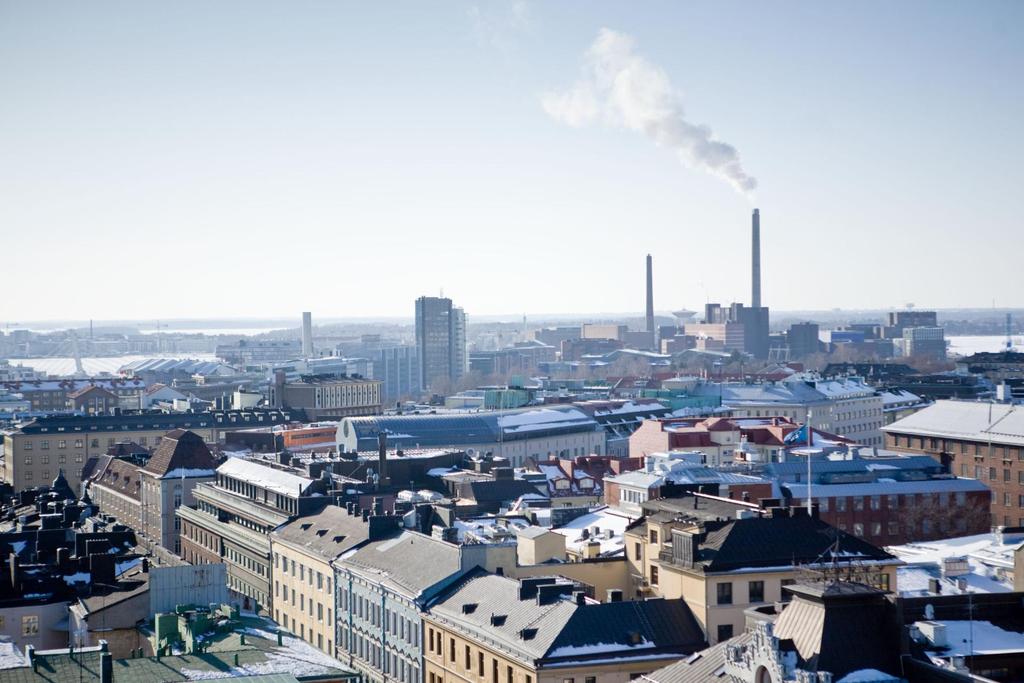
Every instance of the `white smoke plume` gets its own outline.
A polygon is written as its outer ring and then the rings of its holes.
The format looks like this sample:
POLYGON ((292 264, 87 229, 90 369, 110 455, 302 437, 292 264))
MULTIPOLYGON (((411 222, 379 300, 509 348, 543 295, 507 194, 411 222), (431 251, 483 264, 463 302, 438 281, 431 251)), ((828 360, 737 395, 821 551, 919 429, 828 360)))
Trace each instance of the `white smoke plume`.
POLYGON ((706 171, 725 180, 741 193, 748 194, 756 188, 758 182, 743 169, 736 147, 716 139, 709 127, 692 123, 686 120, 680 94, 672 85, 666 73, 660 68, 634 52, 634 41, 630 36, 604 27, 587 51, 583 76, 570 89, 543 95, 542 104, 547 113, 555 119, 573 126, 581 126, 596 120, 644 133, 658 145, 672 149, 687 164, 706 171))

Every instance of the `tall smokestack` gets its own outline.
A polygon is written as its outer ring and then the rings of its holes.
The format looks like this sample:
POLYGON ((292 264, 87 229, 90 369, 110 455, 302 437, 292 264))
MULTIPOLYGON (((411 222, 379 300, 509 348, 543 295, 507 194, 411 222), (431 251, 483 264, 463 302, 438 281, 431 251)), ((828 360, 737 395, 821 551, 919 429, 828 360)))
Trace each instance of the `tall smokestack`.
POLYGON ((652 257, 649 253, 646 257, 646 331, 653 334, 655 330, 653 293, 653 274, 652 257))
POLYGON ((760 238, 760 233, 759 210, 755 208, 753 211, 752 222, 752 268, 751 272, 752 282, 751 306, 755 308, 761 307, 760 238))
POLYGON ((302 352, 304 358, 311 358, 313 354, 312 323, 311 318, 311 312, 302 312, 302 352))

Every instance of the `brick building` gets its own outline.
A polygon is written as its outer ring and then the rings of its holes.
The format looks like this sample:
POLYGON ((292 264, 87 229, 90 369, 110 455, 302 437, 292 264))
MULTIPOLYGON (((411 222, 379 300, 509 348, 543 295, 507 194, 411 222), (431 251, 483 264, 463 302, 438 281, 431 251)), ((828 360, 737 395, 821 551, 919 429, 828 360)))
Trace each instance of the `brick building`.
POLYGON ((896 450, 929 455, 948 465, 951 474, 976 479, 991 489, 992 524, 1011 526, 1024 525, 1024 407, 1004 404, 958 401, 939 401, 934 404, 883 428, 887 447, 896 450))

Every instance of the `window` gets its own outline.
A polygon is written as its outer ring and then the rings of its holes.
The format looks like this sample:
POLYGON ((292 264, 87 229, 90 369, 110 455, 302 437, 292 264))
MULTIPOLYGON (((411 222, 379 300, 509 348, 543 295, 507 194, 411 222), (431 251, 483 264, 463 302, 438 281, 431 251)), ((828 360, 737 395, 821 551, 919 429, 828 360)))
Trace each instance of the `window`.
POLYGON ((836 498, 836 512, 845 512, 847 505, 847 499, 844 497, 836 498))
POLYGON ((855 496, 854 499, 854 511, 860 511, 864 510, 864 496, 855 496))
POLYGON ((650 568, 650 584, 656 586, 658 585, 659 576, 658 575, 658 567, 652 565, 650 568))
POLYGON ((896 521, 888 521, 888 535, 893 536, 898 535, 899 531, 899 523, 896 521))
POLYGON ((450 660, 453 664, 456 660, 456 644, 454 638, 450 638, 449 657, 450 660))
POLYGON ((748 585, 749 597, 749 603, 764 602, 764 581, 759 580, 757 581, 750 581, 748 585))
POLYGON ((717 599, 715 604, 722 605, 729 605, 733 604, 732 593, 732 582, 721 582, 716 585, 717 599))
MULTIPOLYGON (((641 543, 637 542, 634 549, 636 559, 639 560, 642 558, 642 548, 641 543)), ((29 461, 25 464, 31 464, 29 461)))
POLYGON ((512 666, 507 666, 506 675, 507 673, 507 683, 514 683, 514 674, 512 666))
POLYGON ((649 542, 652 544, 658 544, 658 531, 655 529, 649 529, 649 542))
POLYGON ((864 529, 863 524, 858 522, 853 524, 853 534, 858 537, 862 537, 864 534, 864 529))
POLYGON ((49 441, 47 440, 41 440, 40 445, 40 449, 43 450, 48 450, 49 448, 49 441))
POLYGON ((483 652, 479 650, 478 655, 478 675, 482 678, 485 674, 485 661, 483 652))
POLYGON ((881 497, 877 495, 871 497, 870 502, 872 510, 881 510, 881 497))
POLYGON ((37 615, 27 615, 22 617, 22 636, 33 636, 39 633, 39 620, 37 615))
POLYGON ((471 669, 472 662, 471 659, 471 649, 469 645, 465 645, 465 668, 467 671, 471 669))
POLYGON ((733 626, 730 624, 722 624, 717 627, 717 637, 718 643, 732 638, 733 634, 733 626))
POLYGON ((881 522, 872 522, 872 535, 876 536, 880 536, 882 531, 882 527, 881 522))

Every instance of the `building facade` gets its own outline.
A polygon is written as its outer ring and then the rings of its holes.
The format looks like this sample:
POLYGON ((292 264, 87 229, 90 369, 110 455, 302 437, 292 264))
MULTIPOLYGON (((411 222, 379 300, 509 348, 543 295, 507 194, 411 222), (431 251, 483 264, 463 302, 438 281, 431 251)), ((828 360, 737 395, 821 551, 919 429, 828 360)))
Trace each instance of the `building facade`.
POLYGON ((291 420, 287 411, 254 409, 235 411, 215 411, 203 413, 126 412, 117 415, 100 415, 88 416, 58 415, 41 417, 0 434, 4 438, 0 447, 0 480, 11 484, 16 491, 49 482, 62 469, 73 489, 78 490, 84 465, 90 457, 106 454, 107 449, 119 442, 131 441, 148 448, 156 448, 167 432, 177 429, 190 430, 208 443, 216 443, 225 430, 282 424, 291 420))
POLYGON ((228 565, 228 587, 242 600, 244 608, 271 612, 273 605, 270 532, 293 518, 317 511, 330 500, 325 497, 330 482, 323 479, 312 480, 282 469, 239 458, 230 458, 217 469, 215 481, 196 486, 192 491, 196 504, 194 508, 182 506, 176 510, 181 522, 181 557, 191 564, 222 563, 228 565))
POLYGON ((1024 525, 1024 407, 1008 404, 966 401, 939 401, 883 428, 887 447, 894 450, 930 455, 946 465, 952 474, 974 479, 991 489, 991 524, 1007 526, 1024 525))
POLYGON ((273 618, 278 624, 327 654, 335 656, 335 609, 334 572, 331 562, 343 553, 359 546, 369 539, 368 524, 339 506, 329 505, 320 512, 294 520, 278 528, 271 534, 272 572, 274 587, 273 618))
POLYGON ((276 407, 304 411, 308 420, 337 419, 348 416, 380 414, 382 406, 382 381, 358 376, 319 375, 302 377, 296 381, 286 381, 284 372, 277 371, 270 389, 269 403, 276 407))

